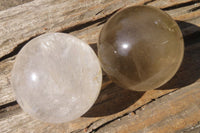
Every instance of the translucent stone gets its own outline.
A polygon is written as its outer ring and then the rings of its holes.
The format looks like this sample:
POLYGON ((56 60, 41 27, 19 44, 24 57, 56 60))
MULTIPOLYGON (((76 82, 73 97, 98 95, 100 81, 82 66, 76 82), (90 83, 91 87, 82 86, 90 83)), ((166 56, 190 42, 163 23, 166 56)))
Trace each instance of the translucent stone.
POLYGON ((98 46, 98 53, 102 66, 105 71, 115 83, 124 88, 127 88, 131 90, 142 91, 151 90, 159 87, 165 83, 173 77, 177 71, 182 61, 183 57, 184 50, 184 46, 182 34, 176 22, 167 14, 161 10, 153 7, 145 6, 134 6, 124 9, 117 13, 108 20, 104 26, 100 34, 98 46))
POLYGON ((79 117, 85 113, 94 103, 100 91, 102 80, 102 74, 99 61, 96 55, 89 45, 78 39, 70 35, 62 33, 47 33, 36 38, 27 43, 20 52, 17 56, 15 64, 12 73, 11 83, 15 93, 17 101, 24 111, 37 118, 43 121, 51 123, 58 123, 67 122, 75 119, 79 117))

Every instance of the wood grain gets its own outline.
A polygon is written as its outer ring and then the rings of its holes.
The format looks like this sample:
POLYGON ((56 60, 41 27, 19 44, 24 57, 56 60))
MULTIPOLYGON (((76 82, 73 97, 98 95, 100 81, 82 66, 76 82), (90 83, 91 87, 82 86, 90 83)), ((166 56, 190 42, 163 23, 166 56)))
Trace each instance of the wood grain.
MULTIPOLYGON (((82 24, 89 22, 94 21, 112 13, 124 6, 125 6, 131 3, 129 1, 115 0, 110 1, 106 0, 86 0, 88 1, 80 0, 68 0, 70 1, 62 0, 35 0, 35 1, 0 12, 0 50, 1 48, 0 54, 0 58, 9 53, 18 45, 31 38, 46 32, 55 31, 60 31, 82 24)), ((134 4, 145 2, 145 0, 134 1, 134 4)))
MULTIPOLYGON (((14 57, 12 57, 1 62, 0 63, 0 106, 14 101, 15 99, 12 93, 12 91, 9 80, 10 76, 11 69, 14 62, 14 57)), ((86 27, 82 28, 72 29, 73 28, 63 31, 71 34, 85 41, 90 44, 95 44, 97 41, 99 32, 102 27, 104 22, 106 21, 108 17, 104 16, 105 17, 95 22, 93 22, 86 27)), ((200 19, 200 17, 194 17, 193 19, 189 19, 188 21, 187 16, 189 15, 197 12, 199 11, 189 12, 189 11, 194 8, 200 6, 199 2, 198 4, 194 5, 195 4, 188 6, 184 7, 184 10, 180 9, 177 9, 168 11, 166 12, 173 16, 172 17, 186 16, 185 19, 179 19, 179 20, 194 24, 195 25, 200 25, 200 20, 198 21, 195 19, 200 19)), ((188 25, 185 28, 183 24, 182 29, 184 36, 188 36, 188 35, 198 31, 200 31, 198 27, 197 29, 195 26, 188 25)), ((21 45, 17 45, 20 46, 21 49, 21 45)))
POLYGON ((104 132, 113 133, 124 133, 128 132, 141 133, 151 132, 168 133, 177 132, 184 128, 186 128, 195 124, 199 121, 200 115, 200 99, 199 101, 200 93, 200 82, 195 83, 195 84, 188 86, 166 96, 156 100, 156 101, 149 104, 138 110, 134 113, 134 115, 127 114, 113 121, 108 123, 103 127, 99 129, 94 129, 98 133, 106 133, 104 132))
POLYGON ((183 0, 173 1, 169 0, 165 1, 161 0, 157 0, 150 4, 151 0, 131 0, 133 1, 125 0, 86 0, 88 1, 82 0, 68 0, 70 1, 62 0, 37 0, 12 8, 0 12, 0 50, 1 48, 0 54, 0 58, 10 53, 16 47, 21 43, 43 33, 51 31, 60 31, 79 25, 97 20, 111 14, 115 12, 121 8, 132 5, 136 5, 146 3, 158 7, 167 7, 182 3, 190 2, 193 0, 183 0))
POLYGON ((0 116, 0 129, 4 132, 16 133, 19 129, 21 133, 22 132, 26 132, 27 128, 30 132, 36 133, 41 132, 55 133, 56 130, 58 133, 63 131, 68 132, 72 132, 72 131, 76 132, 83 128, 83 130, 87 127, 92 124, 96 127, 100 126, 107 122, 120 116, 128 112, 130 112, 136 109, 149 102, 153 99, 155 99, 170 92, 174 91, 174 89, 168 90, 153 90, 145 93, 145 94, 141 93, 133 92, 126 90, 120 88, 112 84, 111 84, 102 91, 101 94, 96 103, 91 109, 89 112, 79 119, 76 120, 69 123, 60 124, 56 125, 44 123, 31 117, 23 112, 18 106, 19 105, 13 106, 11 107, 13 108, 7 108, 4 112, 2 109, 2 112, 0 116))
POLYGON ((33 2, 27 3, 4 11, 0 11, 0 84, 0 132, 7 133, 25 133, 29 132, 38 133, 42 133, 79 132, 142 132, 180 132, 197 124, 200 119, 200 105, 198 98, 200 95, 199 87, 200 71, 200 40, 198 36, 200 35, 200 13, 198 9, 200 5, 199 1, 187 0, 124 0, 70 0, 59 0, 55 1, 51 0, 34 0, 33 2), (55 31, 60 31, 74 35, 90 44, 96 51, 96 44, 99 32, 106 20, 114 13, 122 8, 132 5, 137 5, 142 4, 155 6, 161 8, 168 13, 175 19, 177 19, 184 36, 186 46, 184 59, 181 67, 173 79, 159 89, 145 92, 132 92, 118 87, 114 84, 104 75, 104 84, 100 95, 94 106, 81 118, 68 123, 54 125, 41 122, 23 112, 15 101, 9 82, 10 74, 14 61, 16 55, 29 39, 46 32, 55 31))
POLYGON ((1 0, 0 3, 0 11, 3 10, 9 9, 9 8, 24 4, 25 3, 32 1, 33 0, 8 0, 10 1, 5 0, 1 0))

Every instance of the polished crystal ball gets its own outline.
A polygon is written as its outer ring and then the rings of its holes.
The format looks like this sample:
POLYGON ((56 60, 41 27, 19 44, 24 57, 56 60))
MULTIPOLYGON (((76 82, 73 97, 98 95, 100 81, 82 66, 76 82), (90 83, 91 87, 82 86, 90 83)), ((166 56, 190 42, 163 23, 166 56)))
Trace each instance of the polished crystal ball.
POLYGON ((94 103, 97 98, 100 91, 102 80, 102 73, 99 60, 94 52, 89 45, 75 37, 67 34, 61 33, 48 33, 35 38, 27 43, 19 53, 17 56, 12 73, 11 83, 15 93, 17 101, 24 111, 28 113, 34 117, 46 122, 51 123, 61 123, 70 121, 75 119, 83 115, 94 103))
POLYGON ((98 53, 102 66, 104 70, 115 83, 124 88, 137 91, 145 91, 157 88, 159 87, 168 81, 174 76, 178 69, 181 63, 183 58, 184 48, 183 37, 181 32, 176 22, 167 14, 163 11, 159 9, 153 7, 147 6, 132 6, 134 7, 129 7, 117 13, 108 20, 105 24, 100 34, 98 46, 98 53))

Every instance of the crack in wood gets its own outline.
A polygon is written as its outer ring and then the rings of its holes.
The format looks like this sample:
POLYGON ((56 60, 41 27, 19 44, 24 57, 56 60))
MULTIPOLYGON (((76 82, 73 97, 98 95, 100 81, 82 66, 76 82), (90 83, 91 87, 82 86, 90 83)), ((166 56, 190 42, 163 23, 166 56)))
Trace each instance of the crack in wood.
POLYGON ((167 11, 180 8, 188 6, 195 4, 200 3, 200 1, 199 0, 196 0, 192 1, 184 3, 178 4, 164 8, 162 8, 162 10, 167 11))
POLYGON ((196 7, 195 7, 189 10, 188 12, 192 12, 196 11, 200 9, 200 6, 196 7))
POLYGON ((157 0, 151 0, 146 2, 145 1, 144 5, 148 5, 148 4, 153 2, 157 0))
MULTIPOLYGON (((109 18, 119 10, 121 9, 118 9, 116 10, 110 14, 107 15, 103 17, 93 21, 89 21, 85 23, 76 25, 67 29, 66 29, 60 32, 66 33, 70 33, 72 32, 81 30, 97 23, 105 23, 105 20, 106 22, 108 18, 109 18)), ((17 55, 20 50, 21 50, 24 45, 32 39, 40 35, 35 35, 37 36, 32 37, 26 41, 20 44, 8 54, 7 54, 4 56, 0 58, 0 62, 4 60, 13 56, 17 55)))
POLYGON ((100 11, 96 13, 96 15, 101 14, 99 13, 103 12, 104 8, 103 10, 100 10, 100 11))
POLYGON ((1 111, 1 110, 7 108, 11 106, 14 106, 18 104, 16 101, 14 101, 9 103, 8 103, 0 106, 0 113, 1 111))
POLYGON ((71 33, 72 32, 81 30, 88 27, 97 23, 103 22, 107 20, 109 18, 119 10, 121 9, 118 9, 113 12, 103 17, 93 21, 89 21, 85 23, 76 25, 67 29, 61 32, 67 33, 71 33))
POLYGON ((176 133, 200 133, 200 120, 197 124, 189 128, 185 129, 181 130, 183 131, 179 131, 176 133))
MULTIPOLYGON (((26 43, 30 41, 30 40, 34 38, 33 36, 32 38, 20 44, 16 47, 8 54, 7 54, 0 58, 0 62, 6 59, 14 56, 18 54, 18 53, 26 43)), ((36 36, 35 35, 35 37, 36 37, 36 36)))

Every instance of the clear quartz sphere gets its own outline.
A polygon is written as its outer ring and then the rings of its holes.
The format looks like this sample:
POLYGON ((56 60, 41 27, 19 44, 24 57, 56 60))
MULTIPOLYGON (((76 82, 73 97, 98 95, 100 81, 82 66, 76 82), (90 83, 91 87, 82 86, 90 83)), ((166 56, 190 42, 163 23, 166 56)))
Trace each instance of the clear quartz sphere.
POLYGON ((22 49, 17 56, 12 73, 11 81, 17 101, 24 111, 36 118, 49 123, 61 123, 70 121, 75 119, 83 115, 93 105, 99 94, 102 82, 102 73, 99 61, 96 55, 89 45, 74 36, 62 33, 47 33, 35 38, 26 44, 22 49))
POLYGON ((110 18, 105 24, 101 32, 99 37, 98 50, 98 55, 100 59, 102 66, 104 70, 115 83, 124 88, 137 91, 145 91, 157 88, 159 87, 171 79, 175 74, 180 66, 183 58, 184 50, 184 44, 182 34, 176 22, 167 14, 163 11, 159 9, 149 6, 133 6, 124 9, 120 11, 110 18))

